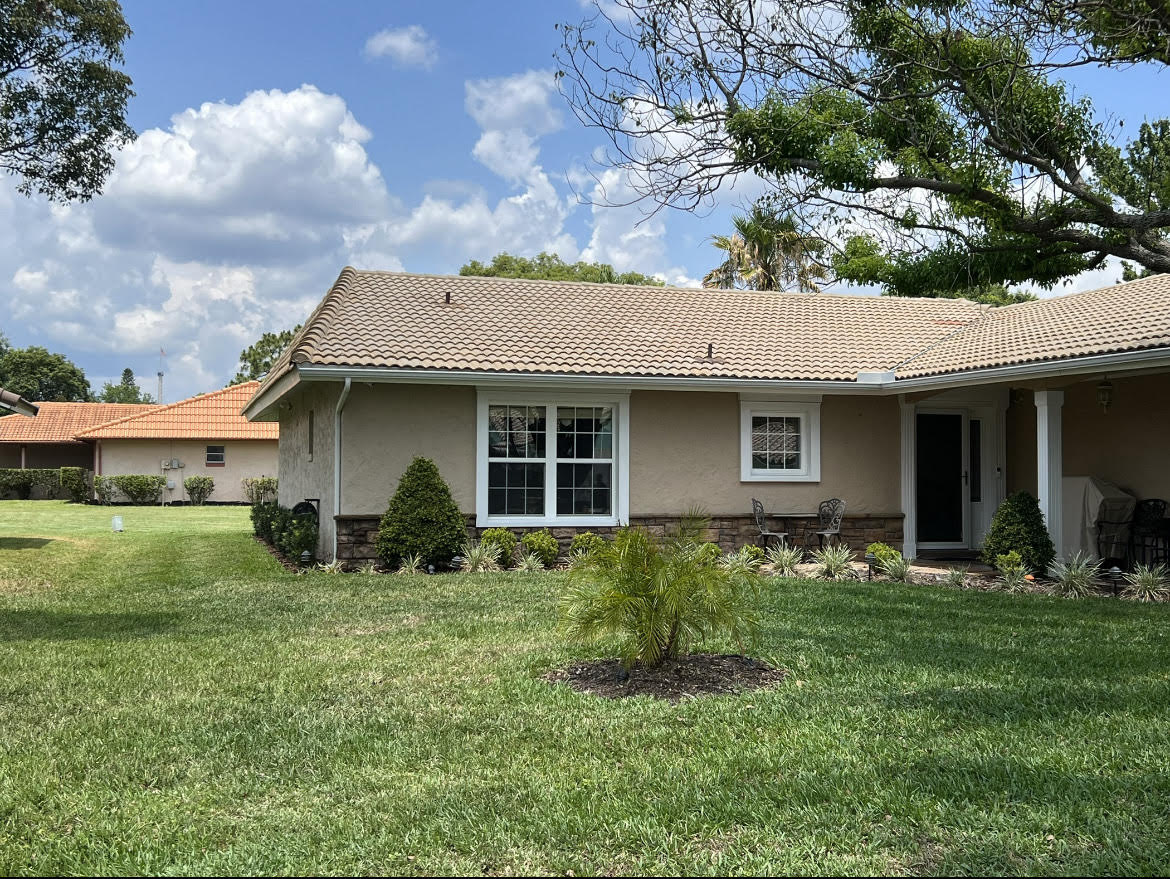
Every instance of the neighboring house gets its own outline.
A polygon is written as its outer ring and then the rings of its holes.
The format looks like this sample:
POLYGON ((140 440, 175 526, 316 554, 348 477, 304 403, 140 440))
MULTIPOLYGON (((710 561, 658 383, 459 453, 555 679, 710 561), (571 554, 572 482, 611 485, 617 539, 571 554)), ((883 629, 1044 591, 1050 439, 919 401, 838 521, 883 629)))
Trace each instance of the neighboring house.
POLYGON ((14 413, 32 417, 36 416, 38 409, 36 405, 26 400, 18 394, 0 388, 0 415, 14 413))
POLYGON ((64 466, 93 467, 93 445, 77 438, 79 432, 111 420, 144 413, 157 407, 152 405, 81 402, 40 402, 35 404, 38 411, 35 418, 0 417, 0 468, 58 468, 64 466))
POLYGON ((279 425, 272 423, 251 423, 240 414, 242 408, 259 387, 259 382, 252 381, 137 413, 78 432, 75 437, 93 447, 90 464, 97 475, 160 474, 168 479, 163 502, 186 500, 182 480, 192 475, 208 475, 216 481, 210 502, 239 502, 245 500, 242 484, 244 477, 277 476, 279 425))
MULTIPOLYGON (((849 503, 843 534, 856 549, 877 538, 902 546, 909 556, 929 549, 962 550, 980 546, 998 502, 1017 488, 1036 492, 1049 522, 1063 524, 1064 475, 1098 477, 1127 487, 1141 497, 1170 497, 1170 276, 1158 276, 1088 292, 995 309, 967 301, 661 288, 355 271, 347 267, 244 409, 249 419, 281 423, 281 503, 320 497, 322 557, 369 558, 372 535, 403 470, 415 454, 434 458, 471 526, 549 527, 562 539, 580 528, 603 533, 626 522, 661 529, 697 505, 708 512, 725 546, 752 539, 751 497, 759 497, 773 514, 814 512, 820 500, 838 496, 849 503)), ((1065 541, 1061 526, 1052 529, 1059 550, 1065 541)))

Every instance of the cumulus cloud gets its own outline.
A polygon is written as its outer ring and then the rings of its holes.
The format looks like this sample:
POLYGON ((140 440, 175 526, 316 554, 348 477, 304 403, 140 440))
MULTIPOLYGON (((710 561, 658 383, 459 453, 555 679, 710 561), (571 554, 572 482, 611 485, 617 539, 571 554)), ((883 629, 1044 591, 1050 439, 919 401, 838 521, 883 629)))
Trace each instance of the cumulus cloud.
POLYGON ((410 25, 404 27, 383 29, 369 37, 364 48, 364 55, 370 59, 388 57, 398 65, 404 67, 432 68, 438 59, 438 43, 428 35, 424 28, 418 25, 410 25))

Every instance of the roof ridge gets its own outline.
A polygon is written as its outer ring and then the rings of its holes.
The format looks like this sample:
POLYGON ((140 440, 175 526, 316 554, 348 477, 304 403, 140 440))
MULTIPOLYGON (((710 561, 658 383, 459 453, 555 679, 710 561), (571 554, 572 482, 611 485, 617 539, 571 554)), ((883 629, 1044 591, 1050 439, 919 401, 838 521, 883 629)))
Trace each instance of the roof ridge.
POLYGON ((891 371, 896 373, 899 369, 903 368, 919 358, 924 356, 936 348, 979 325, 987 321, 995 311, 994 307, 982 308, 975 319, 933 341, 921 350, 904 359, 893 367, 891 371))
POLYGON ((89 433, 171 410, 180 406, 204 399, 211 398, 250 384, 259 384, 253 379, 216 390, 195 395, 175 402, 171 404, 159 404, 152 407, 149 411, 125 416, 95 425, 78 432, 75 436, 83 436, 89 433))
POLYGON ((1018 310, 1028 307, 1034 308, 1043 307, 1050 303, 1063 301, 1092 294, 1098 294, 1124 287, 1162 279, 1170 278, 1170 273, 1160 273, 1126 281, 1117 282, 1085 290, 1080 290, 1047 297, 1037 297, 1036 299, 1020 302, 998 307, 997 311, 1018 310))
POLYGON ((336 307, 348 292, 358 273, 352 266, 346 265, 342 269, 334 283, 303 325, 301 330, 288 346, 288 361, 292 362, 294 356, 300 353, 310 355, 311 351, 304 342, 312 335, 313 348, 327 332, 337 312, 336 307))

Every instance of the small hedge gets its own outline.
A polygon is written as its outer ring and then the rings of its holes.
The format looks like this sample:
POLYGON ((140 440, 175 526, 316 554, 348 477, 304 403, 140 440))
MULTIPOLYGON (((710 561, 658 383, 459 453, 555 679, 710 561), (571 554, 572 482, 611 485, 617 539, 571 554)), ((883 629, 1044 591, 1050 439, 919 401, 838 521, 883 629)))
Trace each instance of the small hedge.
POLYGON ((874 556, 874 565, 879 568, 888 561, 900 560, 902 556, 901 552, 885 543, 876 542, 868 545, 866 549, 866 554, 874 556))
POLYGON ((248 477, 241 480, 246 500, 252 505, 263 503, 275 502, 277 498, 278 482, 277 477, 248 477))
POLYGON ((446 566, 461 549, 467 540, 465 521, 453 499, 450 490, 433 461, 422 457, 415 457, 405 471, 381 521, 376 547, 377 554, 388 567, 396 568, 405 557, 418 555, 424 565, 446 566))
POLYGON ((515 551, 518 542, 515 534, 505 528, 492 528, 484 531, 480 538, 480 544, 489 548, 497 550, 496 557, 498 565, 502 568, 510 568, 513 562, 515 551))
POLYGON ((183 482, 184 489, 193 505, 202 505, 214 491, 214 482, 213 477, 198 475, 185 478, 183 482))
POLYGON ((578 533, 572 538, 570 546, 570 556, 576 557, 583 556, 589 556, 601 549, 605 547, 605 539, 591 532, 586 531, 578 533))
POLYGON ((94 492, 97 499, 101 504, 108 504, 112 502, 116 492, 116 488, 114 484, 113 477, 105 476, 94 476, 94 492))
POLYGON ((124 474, 110 477, 115 488, 133 504, 138 505, 151 505, 158 502, 160 493, 166 485, 166 478, 159 475, 137 474, 124 474))
POLYGON ((539 559, 545 567, 552 567, 557 561, 560 551, 559 543, 546 528, 538 531, 525 533, 521 538, 521 544, 524 552, 533 554, 539 559))
POLYGON ((1037 499, 1027 492, 1021 491, 1007 498, 997 509, 984 542, 983 560, 990 565, 997 565, 999 557, 1014 551, 1018 552, 1026 569, 1035 574, 1044 574, 1055 558, 1055 549, 1046 527, 1037 499))
POLYGON ((303 554, 307 552, 309 561, 315 560, 319 535, 319 527, 316 517, 311 515, 294 516, 291 510, 281 506, 273 500, 253 504, 250 513, 254 534, 275 547, 291 562, 301 563, 303 554))
POLYGON ((61 488, 73 503, 85 503, 90 499, 92 491, 92 482, 93 472, 87 469, 78 467, 61 467, 59 473, 58 481, 61 488))
POLYGON ((58 485, 60 477, 58 469, 27 468, 23 469, 0 469, 0 493, 13 492, 19 500, 28 500, 31 496, 33 489, 38 486, 58 485))
POLYGON ((275 501, 252 503, 250 514, 254 534, 267 542, 272 543, 272 533, 273 521, 279 506, 275 501))

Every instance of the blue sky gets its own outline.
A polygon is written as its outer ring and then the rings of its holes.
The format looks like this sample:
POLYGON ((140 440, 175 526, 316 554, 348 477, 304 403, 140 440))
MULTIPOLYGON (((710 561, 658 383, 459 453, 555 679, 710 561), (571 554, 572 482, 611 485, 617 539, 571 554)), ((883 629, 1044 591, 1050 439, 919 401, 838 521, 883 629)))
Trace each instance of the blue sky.
MULTIPOLYGON (((291 327, 306 315, 343 266, 451 273, 470 258, 487 259, 500 250, 529 254, 552 248, 568 259, 596 259, 692 285, 714 262, 708 236, 727 230, 730 214, 754 194, 749 185, 731 193, 706 217, 665 212, 642 224, 638 208, 595 208, 577 202, 574 187, 588 194, 594 181, 584 173, 602 137, 575 121, 552 84, 557 22, 581 19, 580 0, 496 4, 439 2, 233 2, 166 3, 124 0, 124 12, 135 33, 126 47, 127 69, 136 86, 129 119, 141 138, 122 155, 104 195, 87 205, 56 208, 14 194, 10 182, 0 185, 0 227, 8 237, 0 251, 0 287, 11 306, 3 331, 17 345, 40 344, 73 358, 97 387, 130 366, 152 392, 160 347, 167 348, 166 400, 220 387, 232 376, 238 351, 265 331, 291 327)), ((1085 74, 1082 83, 1119 115, 1140 119, 1165 81, 1146 74, 1085 74)), ((1077 282, 1079 288, 1113 280, 1113 274, 1077 282)))

